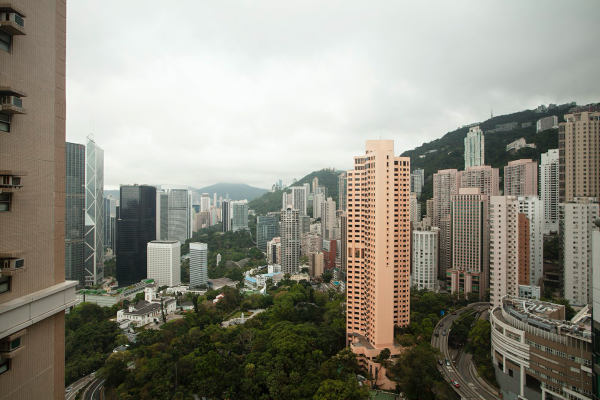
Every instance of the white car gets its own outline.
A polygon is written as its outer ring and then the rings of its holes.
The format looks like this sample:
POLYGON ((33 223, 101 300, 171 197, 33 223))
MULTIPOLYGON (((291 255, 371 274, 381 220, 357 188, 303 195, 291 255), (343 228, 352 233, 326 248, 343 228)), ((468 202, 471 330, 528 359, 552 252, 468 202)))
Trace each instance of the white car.
POLYGON ((66 390, 67 393, 71 391, 73 388, 74 387, 67 387, 66 390))

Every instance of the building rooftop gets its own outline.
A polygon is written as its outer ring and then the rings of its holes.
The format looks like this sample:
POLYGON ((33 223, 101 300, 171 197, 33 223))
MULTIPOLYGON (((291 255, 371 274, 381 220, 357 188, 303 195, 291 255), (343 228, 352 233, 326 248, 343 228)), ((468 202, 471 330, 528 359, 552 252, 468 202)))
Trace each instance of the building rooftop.
MULTIPOLYGON (((565 306, 558 304, 537 300, 506 296, 502 302, 503 310, 509 315, 517 320, 530 326, 551 333, 558 335, 572 335, 581 338, 591 339, 591 314, 589 308, 586 306, 570 321, 565 320, 566 310, 565 306)), ((494 315, 502 320, 506 320, 501 315, 500 309, 496 309, 494 315)))

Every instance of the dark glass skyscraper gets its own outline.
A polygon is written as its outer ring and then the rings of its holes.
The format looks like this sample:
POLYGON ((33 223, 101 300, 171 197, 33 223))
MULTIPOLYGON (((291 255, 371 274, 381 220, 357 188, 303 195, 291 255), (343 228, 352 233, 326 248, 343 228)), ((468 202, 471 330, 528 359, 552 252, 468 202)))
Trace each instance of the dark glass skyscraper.
POLYGON ((222 202, 222 232, 227 232, 231 230, 231 217, 230 213, 231 209, 231 201, 227 200, 226 200, 222 202))
POLYGON ((267 252, 267 242, 275 237, 279 236, 279 220, 278 216, 273 214, 266 216, 258 216, 257 221, 257 247, 263 252, 267 252))
POLYGON ((156 239, 156 188, 152 186, 124 185, 120 189, 120 201, 117 225, 117 234, 116 259, 117 280, 120 287, 132 285, 147 277, 147 243, 156 239))
POLYGON ((78 281, 81 287, 85 284, 84 274, 85 234, 85 146, 81 144, 66 142, 66 199, 65 240, 65 279, 78 281))

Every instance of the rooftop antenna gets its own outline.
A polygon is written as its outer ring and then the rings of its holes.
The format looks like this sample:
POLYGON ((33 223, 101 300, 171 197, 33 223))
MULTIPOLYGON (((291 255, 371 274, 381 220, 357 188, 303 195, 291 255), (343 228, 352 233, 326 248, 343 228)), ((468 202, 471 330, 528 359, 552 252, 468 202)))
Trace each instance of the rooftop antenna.
POLYGON ((493 108, 491 108, 491 117, 489 118, 493 118, 493 108))
POLYGON ((90 132, 87 137, 87 139, 92 141, 94 140, 93 133, 92 115, 92 111, 90 109, 90 132))

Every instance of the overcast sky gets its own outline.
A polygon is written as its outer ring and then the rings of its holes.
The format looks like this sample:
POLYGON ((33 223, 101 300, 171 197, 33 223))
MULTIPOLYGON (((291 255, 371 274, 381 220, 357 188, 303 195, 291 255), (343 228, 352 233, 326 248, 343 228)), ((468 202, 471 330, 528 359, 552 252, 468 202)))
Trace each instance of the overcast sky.
POLYGON ((83 143, 91 131, 97 144, 105 150, 105 189, 115 189, 121 183, 171 183, 201 187, 219 182, 245 183, 268 189, 278 178, 288 183, 322 167, 350 168, 353 156, 363 154, 365 139, 394 139, 397 154, 439 137, 458 126, 488 119, 492 107, 495 116, 533 108, 540 104, 574 102, 581 104, 600 101, 600 54, 598 50, 600 1, 342 1, 194 1, 74 0, 68 2, 67 27, 67 141, 83 143))

